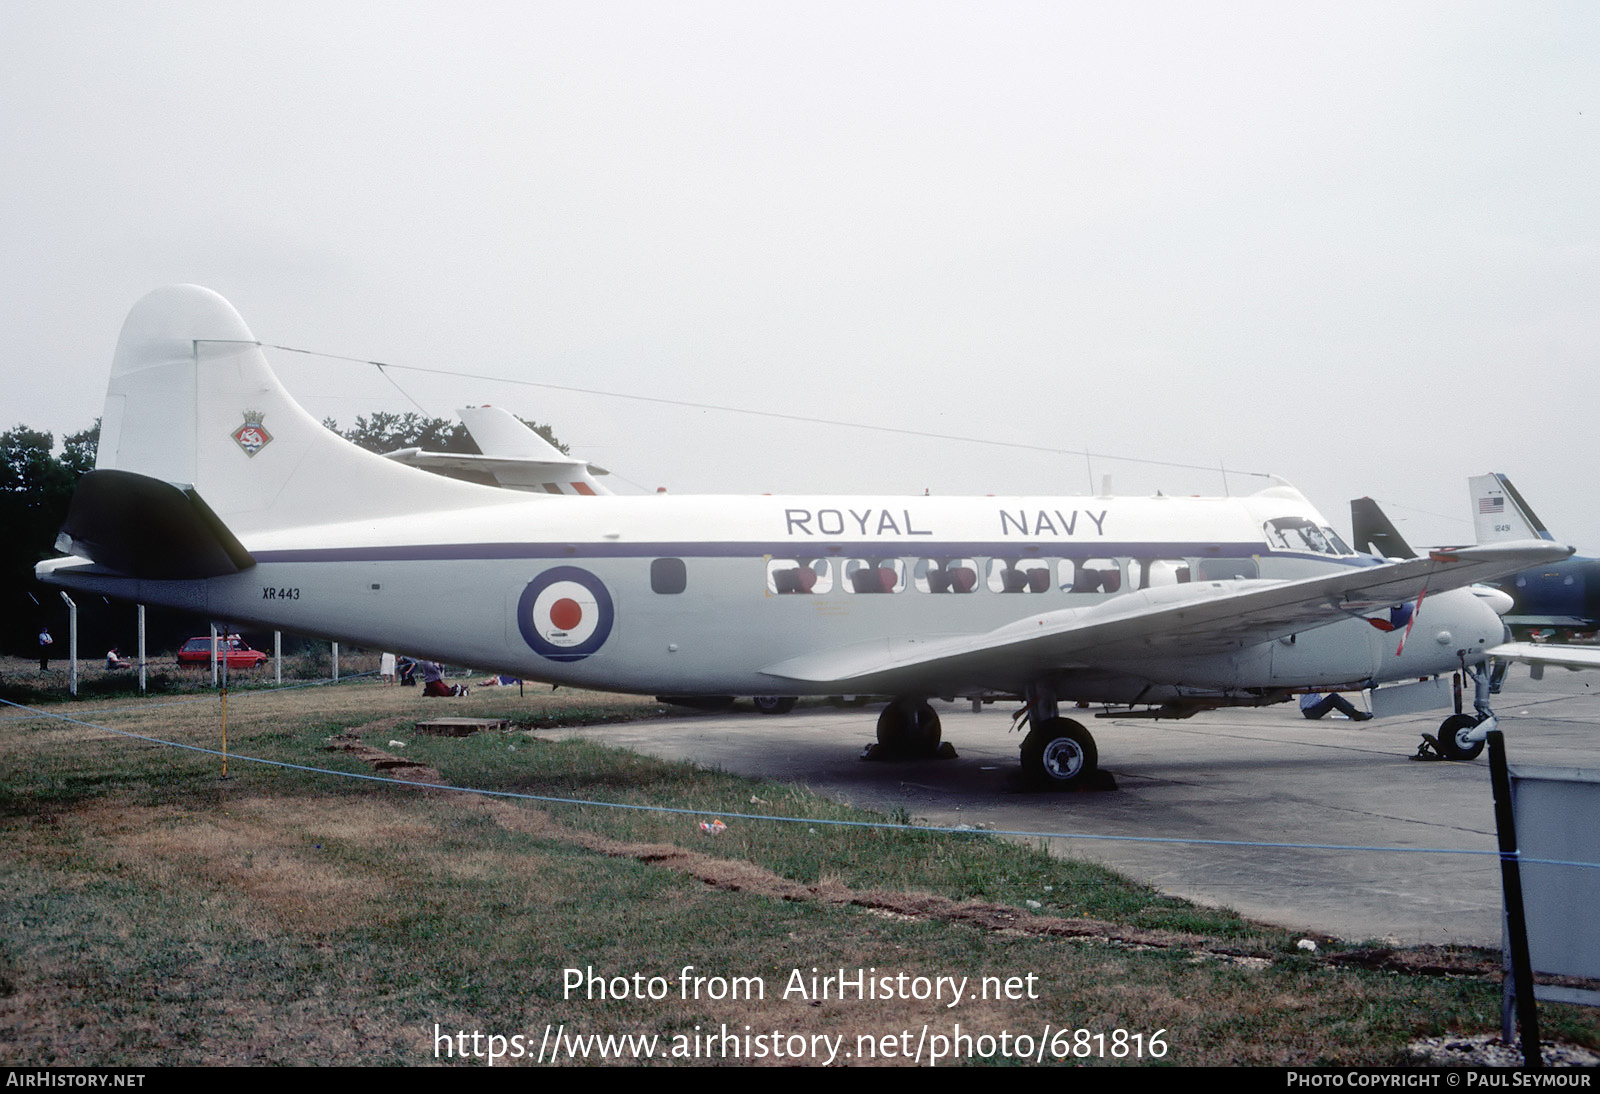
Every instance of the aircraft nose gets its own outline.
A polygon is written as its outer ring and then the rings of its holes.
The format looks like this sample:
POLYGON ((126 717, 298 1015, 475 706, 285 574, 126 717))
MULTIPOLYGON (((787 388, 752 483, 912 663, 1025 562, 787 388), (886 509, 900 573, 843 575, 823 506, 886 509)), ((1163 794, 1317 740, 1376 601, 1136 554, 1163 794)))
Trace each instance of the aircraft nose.
POLYGON ((1504 616, 1511 610, 1515 602, 1510 595, 1498 589, 1483 585, 1473 585, 1470 590, 1477 598, 1493 609, 1497 616, 1504 616))

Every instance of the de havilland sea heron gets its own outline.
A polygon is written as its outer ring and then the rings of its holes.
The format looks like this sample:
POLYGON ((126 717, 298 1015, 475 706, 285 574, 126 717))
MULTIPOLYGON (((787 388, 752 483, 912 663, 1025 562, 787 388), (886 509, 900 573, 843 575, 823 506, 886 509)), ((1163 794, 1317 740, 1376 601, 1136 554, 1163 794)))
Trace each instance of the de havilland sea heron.
POLYGON ((1095 784, 1097 741, 1061 708, 1074 701, 1140 707, 1166 718, 1219 707, 1273 703, 1310 690, 1372 688, 1480 664, 1505 631, 1494 604, 1472 584, 1572 554, 1550 541, 1485 544, 1389 562, 1350 550, 1303 495, 1282 481, 1240 497, 967 497, 622 495, 527 492, 441 477, 359 449, 318 423, 281 386, 261 345, 229 302, 206 288, 176 285, 146 295, 126 319, 112 365, 95 470, 82 478, 57 545, 66 555, 38 564, 38 577, 58 586, 468 665, 562 685, 655 695, 889 695, 876 732, 890 747, 936 748, 941 731, 930 697, 1017 695, 1027 706, 1020 761, 1030 782, 1065 789, 1095 784), (1391 609, 1416 602, 1403 628, 1392 623, 1391 609))

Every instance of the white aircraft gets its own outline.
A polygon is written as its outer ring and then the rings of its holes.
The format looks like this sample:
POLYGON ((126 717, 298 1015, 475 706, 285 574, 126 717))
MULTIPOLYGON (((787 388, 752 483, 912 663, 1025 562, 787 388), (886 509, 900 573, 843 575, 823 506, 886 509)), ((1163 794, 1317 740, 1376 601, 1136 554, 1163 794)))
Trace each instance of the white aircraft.
POLYGON ((1571 552, 1549 543, 1473 547, 1390 564, 1350 551, 1302 495, 1282 482, 1244 498, 562 496, 508 491, 428 474, 356 448, 322 426, 282 389, 257 341, 229 303, 203 287, 177 286, 147 295, 127 317, 112 365, 96 470, 82 479, 57 546, 69 556, 40 563, 37 576, 52 584, 511 673, 552 683, 651 694, 878 694, 896 696, 878 718, 878 738, 888 746, 936 746, 941 728, 927 698, 1003 694, 1023 697, 1031 729, 1020 748, 1026 775, 1040 785, 1077 788, 1095 780, 1098 748, 1086 728, 1058 713, 1061 700, 1144 706, 1167 718, 1221 706, 1275 703, 1298 691, 1359 688, 1442 673, 1481 661, 1504 629, 1494 610, 1464 586, 1571 552), (1388 622, 1391 605, 1428 597, 1402 632, 1388 622))
POLYGON ((461 408, 458 413, 482 454, 429 452, 413 447, 385 453, 386 458, 444 476, 517 490, 594 496, 613 493, 595 478, 609 472, 583 459, 566 455, 503 408, 486 406, 461 408))

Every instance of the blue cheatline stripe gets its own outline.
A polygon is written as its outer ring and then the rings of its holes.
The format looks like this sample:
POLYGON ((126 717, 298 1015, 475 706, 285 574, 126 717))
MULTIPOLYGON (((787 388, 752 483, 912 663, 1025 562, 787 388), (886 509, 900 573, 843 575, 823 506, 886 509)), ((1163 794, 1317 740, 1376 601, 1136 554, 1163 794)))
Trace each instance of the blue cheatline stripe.
POLYGON ((257 563, 377 561, 430 561, 687 557, 727 558, 794 557, 924 557, 1087 558, 1129 557, 1147 559, 1274 557, 1312 560, 1343 565, 1371 565, 1370 559, 1266 551, 1261 543, 1136 542, 1066 539, 935 541, 911 540, 839 540, 820 537, 814 540, 730 541, 573 542, 569 541, 433 544, 263 550, 251 552, 257 563))
MULTIPOLYGON (((382 776, 347 772, 239 754, 226 754, 228 760, 415 789, 433 789, 480 796, 552 804, 585 806, 693 817, 747 820, 848 828, 860 828, 949 834, 1207 846, 1242 847, 1265 849, 1343 851, 1384 853, 1458 855, 1501 858, 1523 864, 1600 868, 1600 863, 1529 858, 1492 849, 1461 849, 1295 843, 1167 837, 1120 836, 1026 830, 981 829, 798 817, 610 802, 599 800, 555 797, 446 784, 421 783, 382 776)), ((0 703, 42 718, 56 720, 162 746, 224 758, 220 750, 125 731, 0 699, 0 703)))

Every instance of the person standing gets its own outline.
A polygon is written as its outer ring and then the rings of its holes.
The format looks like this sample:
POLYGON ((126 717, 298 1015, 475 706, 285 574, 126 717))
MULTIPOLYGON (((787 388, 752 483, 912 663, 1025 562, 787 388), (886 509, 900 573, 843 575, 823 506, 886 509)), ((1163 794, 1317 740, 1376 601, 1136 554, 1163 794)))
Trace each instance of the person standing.
POLYGON ((40 668, 42 672, 49 670, 49 648, 53 643, 53 639, 46 625, 42 625, 38 637, 40 668))

